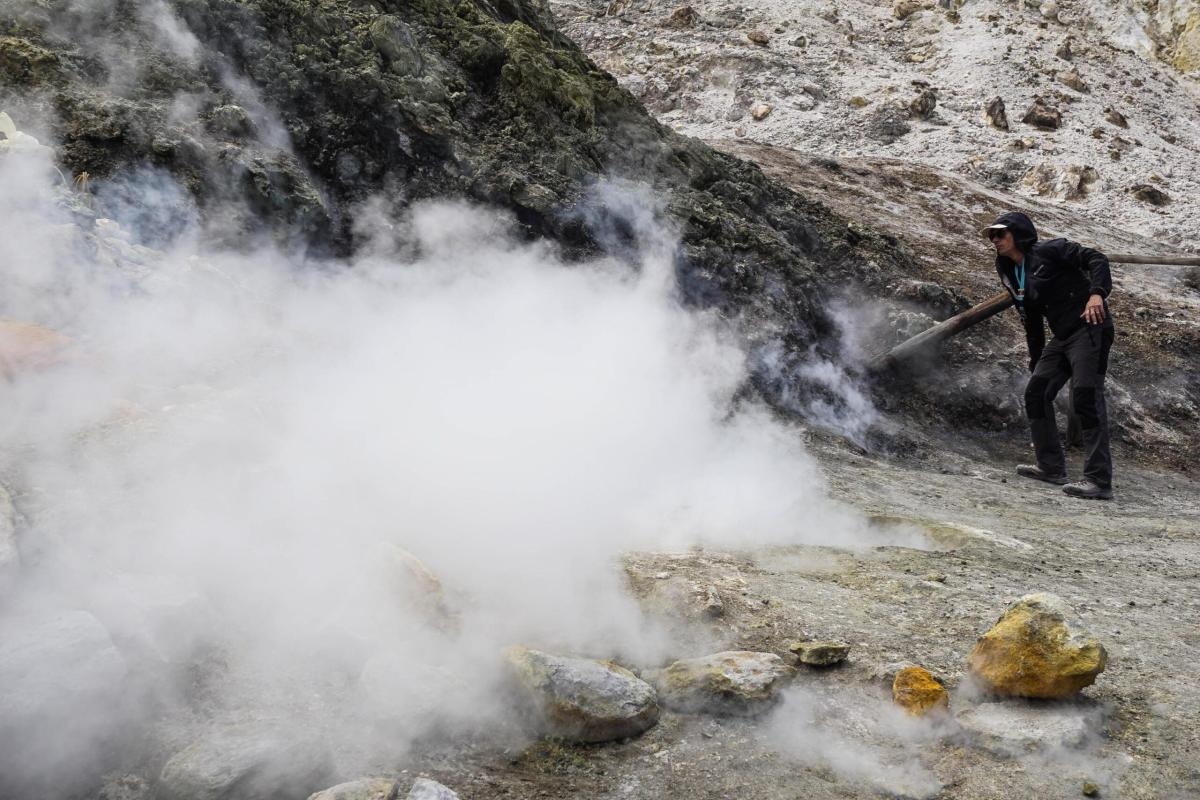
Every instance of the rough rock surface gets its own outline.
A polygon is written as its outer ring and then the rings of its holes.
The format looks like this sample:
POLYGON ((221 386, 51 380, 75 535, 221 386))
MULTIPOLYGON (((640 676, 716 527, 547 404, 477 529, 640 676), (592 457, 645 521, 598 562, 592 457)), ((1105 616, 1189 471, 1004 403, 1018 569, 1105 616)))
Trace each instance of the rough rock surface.
POLYGON ((127 715, 124 686, 130 672, 128 664, 96 617, 84 611, 66 611, 52 614, 8 614, 0 619, 0 796, 23 797, 45 796, 76 791, 73 781, 88 778, 90 771, 100 766, 95 763, 107 755, 106 748, 88 739, 127 715), (72 769, 54 777, 53 789, 41 783, 48 778, 39 768, 49 747, 54 749, 56 757, 72 763, 72 769), (64 740, 60 732, 69 726, 75 735, 64 740))
POLYGON ((158 797, 162 800, 227 800, 246 797, 306 797, 321 785, 331 768, 328 753, 318 742, 304 739, 301 732, 262 729, 251 725, 210 730, 198 741, 171 756, 163 767, 158 782, 158 797))
POLYGON ((1037 162, 1067 159, 1097 166, 1104 183, 1085 201, 1088 214, 1162 243, 1190 246, 1200 233, 1200 199, 1156 213, 1122 191, 1155 170, 1169 169, 1167 192, 1200 198, 1200 107, 1195 104, 1200 48, 1200 11, 1193 0, 1063 1, 1048 15, 1042 12, 1050 3, 983 0, 921 4, 913 1, 841 0, 817 5, 798 5, 777 0, 707 0, 691 4, 702 22, 686 29, 659 29, 670 0, 631 4, 619 14, 605 14, 607 0, 555 0, 551 4, 567 32, 665 122, 680 131, 710 140, 740 137, 724 112, 740 93, 777 106, 770 119, 741 131, 744 139, 832 158, 884 156, 973 176, 981 165, 1012 159, 1020 164, 998 186, 1028 195, 1019 185, 1020 176, 1037 162), (868 120, 849 100, 858 97, 863 105, 912 100, 923 84, 937 91, 937 112, 907 135, 887 142, 863 137, 868 120), (1039 132, 1015 122, 1013 134, 992 126, 979 112, 999 93, 1018 118, 1037 95, 1048 99, 1065 114, 1058 130, 1039 132), (1119 161, 1109 161, 1107 137, 1092 139, 1091 130, 1105 123, 1105 107, 1120 107, 1139 144, 1119 161), (779 30, 765 49, 736 41, 738 30, 779 30), (1057 79, 1063 72, 1074 72, 1090 91, 1082 94, 1057 79), (818 88, 824 100, 812 105, 809 87, 818 88), (1034 141, 1026 148, 1017 137, 1027 132, 1034 141))
POLYGON ((892 694, 894 703, 913 716, 924 716, 938 710, 948 709, 949 696, 944 686, 927 670, 918 666, 911 666, 898 670, 893 681, 892 694))
POLYGON ((681 712, 738 715, 754 715, 769 709, 779 701, 779 692, 795 671, 774 653, 742 651, 727 651, 703 657, 677 661, 652 675, 652 680, 665 707, 681 712))
POLYGON ((636 736, 654 725, 660 715, 655 689, 618 664, 588 659, 563 657, 521 647, 507 649, 505 655, 510 674, 537 722, 549 735, 577 742, 601 742, 636 736))
POLYGON ((805 641, 792 644, 789 649, 796 654, 800 663, 811 666, 824 667, 831 666, 843 662, 848 656, 851 648, 848 644, 826 641, 805 641))
POLYGON ((459 795, 452 790, 442 784, 427 778, 418 778, 414 783, 407 796, 407 800, 459 800, 459 795))
POLYGON ((365 778, 342 783, 315 793, 309 796, 308 800, 397 800, 400 790, 400 784, 397 780, 377 778, 365 778))
POLYGON ((1031 698, 1061 698, 1070 696, 1093 683, 1105 667, 1107 658, 1105 648, 1084 625, 1072 609, 1058 596, 1048 593, 1036 593, 1024 596, 1008 608, 994 626, 979 639, 969 658, 971 672, 987 691, 1000 695, 1031 698))

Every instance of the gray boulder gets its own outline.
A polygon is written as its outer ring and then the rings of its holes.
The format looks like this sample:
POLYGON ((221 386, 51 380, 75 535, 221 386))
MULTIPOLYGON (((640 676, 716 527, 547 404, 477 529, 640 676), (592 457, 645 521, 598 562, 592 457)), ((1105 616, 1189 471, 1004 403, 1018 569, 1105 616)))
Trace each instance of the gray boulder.
POLYGON ((665 707, 685 713, 706 713, 736 715, 753 715, 769 709, 779 701, 779 691, 795 671, 776 654, 745 651, 727 651, 703 657, 678 661, 655 673, 651 678, 665 707))
POLYGON ((267 730, 251 726, 235 726, 213 730, 190 746, 174 754, 166 763, 160 775, 158 800, 289 800, 307 796, 319 787, 331 770, 328 752, 314 740, 290 736, 282 730, 267 730))
POLYGON ((0 797, 70 796, 77 790, 74 782, 98 779, 104 749, 98 743, 112 743, 118 738, 129 710, 126 700, 128 666, 99 621, 87 612, 75 610, 55 613, 12 615, 0 619, 0 797), (69 775, 52 765, 71 764, 69 775))
POLYGON ((406 800, 459 800, 457 793, 440 783, 426 778, 418 778, 414 783, 408 795, 406 800))
POLYGON ((558 656, 518 646, 507 649, 505 656, 509 674, 525 704, 548 734, 575 742, 600 742, 636 736, 654 725, 660 714, 655 690, 628 670, 612 662, 558 656))
POLYGON ((313 794, 309 796, 308 800, 397 800, 400 790, 400 782, 392 779, 372 778, 365 778, 342 783, 313 794))

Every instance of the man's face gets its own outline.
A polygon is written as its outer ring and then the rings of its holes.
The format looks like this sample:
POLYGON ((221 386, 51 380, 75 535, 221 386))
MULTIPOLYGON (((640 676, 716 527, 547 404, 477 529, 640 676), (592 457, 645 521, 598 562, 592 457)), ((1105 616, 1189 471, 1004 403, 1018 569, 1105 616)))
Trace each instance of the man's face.
POLYGON ((998 255, 1013 258, 1017 253, 1013 236, 1011 230, 1006 230, 989 231, 989 238, 994 246, 998 255))

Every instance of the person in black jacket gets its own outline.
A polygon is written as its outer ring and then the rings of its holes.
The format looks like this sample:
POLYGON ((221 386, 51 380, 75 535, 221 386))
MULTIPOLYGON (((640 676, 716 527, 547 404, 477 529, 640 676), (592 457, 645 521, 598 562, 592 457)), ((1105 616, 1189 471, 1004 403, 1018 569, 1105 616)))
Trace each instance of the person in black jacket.
POLYGON ((1018 474, 1059 485, 1070 496, 1099 499, 1112 499, 1112 463, 1103 383, 1115 330, 1106 301, 1112 287, 1108 258, 1103 253, 1061 238, 1039 242, 1033 222, 1023 212, 1004 213, 983 231, 997 250, 996 268, 1002 282, 1014 301, 1025 328, 1032 374, 1025 391, 1025 405, 1038 464, 1017 466, 1018 474), (1081 423, 1085 449, 1084 480, 1069 484, 1055 417, 1054 400, 1067 381, 1073 381, 1072 406, 1081 423), (1047 322, 1054 337, 1046 344, 1044 327, 1047 322))

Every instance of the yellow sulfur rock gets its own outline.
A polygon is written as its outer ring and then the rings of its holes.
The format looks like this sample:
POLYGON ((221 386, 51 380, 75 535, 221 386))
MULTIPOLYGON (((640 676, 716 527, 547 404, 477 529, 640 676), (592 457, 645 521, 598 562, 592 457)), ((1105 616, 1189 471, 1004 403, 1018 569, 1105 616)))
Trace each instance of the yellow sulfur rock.
POLYGON ((948 707, 948 694, 946 690, 927 669, 916 666, 910 666, 898 671, 893 682, 893 701, 912 716, 923 716, 935 711, 945 711, 948 707))
POLYGON ((969 658, 970 671, 985 689, 997 695, 1033 698, 1064 698, 1093 683, 1106 664, 1106 651, 1061 598, 1049 593, 1037 593, 1025 596, 1008 608, 994 627, 979 639, 969 658))

